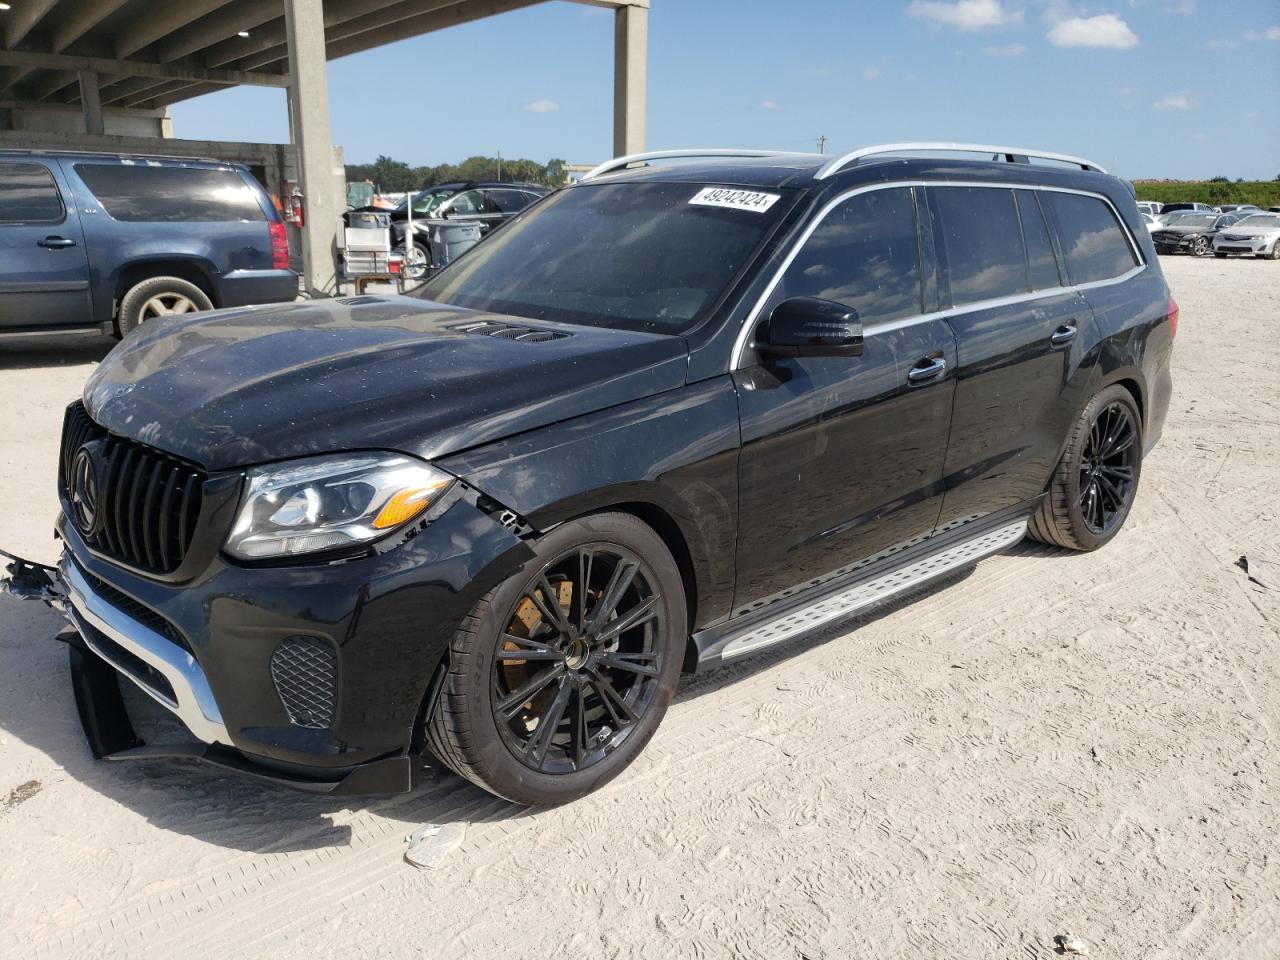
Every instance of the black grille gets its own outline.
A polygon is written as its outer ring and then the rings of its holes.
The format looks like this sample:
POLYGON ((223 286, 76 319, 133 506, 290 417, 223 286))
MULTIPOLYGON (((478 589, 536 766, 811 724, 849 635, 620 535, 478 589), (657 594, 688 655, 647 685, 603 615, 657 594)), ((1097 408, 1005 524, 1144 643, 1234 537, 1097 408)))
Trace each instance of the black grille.
MULTIPOLYGON (((201 507, 204 474, 184 462, 139 443, 111 434, 90 419, 80 402, 69 407, 65 418, 60 466, 60 493, 69 500, 67 486, 78 451, 87 444, 93 444, 97 469, 96 526, 83 537, 92 549, 142 570, 155 573, 173 573, 184 559, 194 534, 201 507)), ((76 522, 72 511, 67 519, 76 522)))
POLYGON ((90 585, 95 593, 114 607, 167 639, 188 653, 193 653, 186 638, 177 627, 159 613, 85 570, 77 563, 77 569, 90 585))
POLYGON ((331 646, 320 638, 300 636, 285 638, 272 656, 271 669, 273 682, 291 723, 305 728, 322 729, 332 726, 336 707, 336 687, 337 671, 336 656, 331 646))
POLYGON ((109 658, 113 664, 156 693, 173 705, 177 705, 177 698, 172 686, 166 677, 155 668, 82 619, 77 619, 77 627, 87 636, 88 642, 98 650, 102 656, 109 658))

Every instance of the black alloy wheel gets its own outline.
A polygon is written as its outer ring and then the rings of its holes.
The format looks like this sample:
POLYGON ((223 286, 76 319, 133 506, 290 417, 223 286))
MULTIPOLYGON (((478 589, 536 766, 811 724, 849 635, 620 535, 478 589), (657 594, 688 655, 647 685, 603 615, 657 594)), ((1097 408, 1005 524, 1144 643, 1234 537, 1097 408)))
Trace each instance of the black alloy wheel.
POLYGON ((1078 503, 1087 528, 1096 535, 1105 537, 1128 511, 1136 484, 1138 449, 1137 445, 1138 433, 1126 405, 1114 402, 1105 407, 1093 419, 1079 464, 1078 503))
POLYGON ((627 739, 656 698, 664 655, 658 640, 665 628, 662 599, 652 572, 635 553, 611 543, 587 543, 566 551, 538 572, 522 590, 497 641, 492 674, 492 702, 495 722, 506 744, 520 762, 537 771, 553 774, 579 771, 598 763, 627 739))
POLYGON ((1037 541, 1072 550, 1090 551, 1102 547, 1123 527, 1134 501, 1140 479, 1144 447, 1142 421, 1135 395, 1117 383, 1106 388, 1093 397, 1077 417, 1041 503, 1029 520, 1028 535, 1037 541))
POLYGON ((432 754, 456 773, 495 795, 523 804, 560 804, 580 798, 616 777, 638 756, 658 727, 677 686, 689 637, 689 616, 680 569, 663 539, 636 515, 610 511, 573 519, 526 543, 531 554, 513 573, 478 600, 452 637, 439 690, 425 721, 425 738, 432 754))

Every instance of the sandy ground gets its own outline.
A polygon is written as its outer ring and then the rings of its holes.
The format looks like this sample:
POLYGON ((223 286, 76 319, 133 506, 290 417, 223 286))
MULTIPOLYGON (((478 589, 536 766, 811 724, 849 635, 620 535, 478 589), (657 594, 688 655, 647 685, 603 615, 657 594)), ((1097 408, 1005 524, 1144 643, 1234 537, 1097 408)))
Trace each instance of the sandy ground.
MULTIPOLYGON (((536 812, 510 806, 442 774, 410 796, 350 805, 283 792, 178 763, 113 765, 90 760, 78 726, 52 612, 0 597, 0 957, 472 957, 1049 958, 1056 935, 1073 932, 1092 943, 1091 956, 1122 958, 1259 958, 1280 956, 1280 657, 1280 530, 1275 495, 1280 465, 1280 263, 1164 260, 1182 311, 1172 407, 1164 440, 1147 463, 1135 510, 1122 534, 1101 553, 1075 556, 1028 543, 981 563, 973 574, 774 654, 686 685, 646 754, 609 788, 566 808, 536 812), (420 870, 403 861, 406 834, 425 823, 442 825, 434 866, 420 870)), ((74 397, 103 347, 0 346, 0 545, 51 560, 56 442, 63 403, 74 397)))

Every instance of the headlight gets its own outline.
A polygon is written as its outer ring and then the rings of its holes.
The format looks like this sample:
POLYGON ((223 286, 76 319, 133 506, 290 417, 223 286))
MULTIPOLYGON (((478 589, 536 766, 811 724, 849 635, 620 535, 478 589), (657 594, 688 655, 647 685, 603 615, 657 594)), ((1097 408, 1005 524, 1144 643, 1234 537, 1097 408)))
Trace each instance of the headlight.
POLYGON ((228 553, 244 560, 302 555, 370 543, 421 515, 454 482, 451 476, 419 460, 402 455, 373 453, 311 458, 250 470, 231 535, 224 546, 228 553))

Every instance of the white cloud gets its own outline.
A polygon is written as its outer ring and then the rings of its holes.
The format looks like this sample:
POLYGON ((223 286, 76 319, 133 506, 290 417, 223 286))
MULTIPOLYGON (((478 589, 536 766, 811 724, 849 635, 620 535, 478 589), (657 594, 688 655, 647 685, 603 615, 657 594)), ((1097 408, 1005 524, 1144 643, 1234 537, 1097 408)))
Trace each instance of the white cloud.
POLYGON ((1197 4, 1196 0, 1180 0, 1165 8, 1165 12, 1189 16, 1195 15, 1197 11, 1197 4))
POLYGON ((1139 39, 1124 20, 1113 14, 1103 14, 1091 17, 1073 17, 1061 20, 1052 27, 1046 36, 1053 45, 1060 47, 1082 47, 1124 49, 1138 45, 1139 39))
POLYGON ((770 99, 762 99, 759 104, 760 109, 772 111, 780 110, 781 108, 780 104, 770 99))
POLYGON ((1020 57, 1024 55, 1026 51, 1026 47, 1021 43, 1017 42, 1005 45, 994 45, 983 47, 983 53, 988 56, 995 57, 1020 57))
POLYGON ((1209 140, 1208 135, 1202 132, 1197 132, 1193 137, 1193 139, 1199 142, 1205 142, 1209 140))
POLYGON ((882 74, 881 68, 874 66, 866 66, 863 71, 863 77, 867 80, 875 80, 880 78, 882 74))
POLYGON ((942 2, 938 0, 914 0, 906 10, 908 16, 937 24, 955 27, 962 30, 977 30, 1022 22, 1024 13, 1019 9, 1013 10, 1006 9, 999 0, 958 0, 954 2, 942 2))
POLYGON ((524 104, 524 110, 533 113, 546 113, 558 111, 561 105, 556 101, 548 99, 540 99, 524 104))
POLYGON ((1207 48, 1213 50, 1229 50, 1238 48, 1240 45, 1238 41, 1227 39, 1211 39, 1206 44, 1207 48))
POLYGON ((1276 41, 1280 41, 1280 26, 1272 26, 1265 31, 1264 36, 1267 40, 1276 41))
POLYGON ((1159 110, 1173 110, 1184 111, 1193 109, 1196 104, 1196 100, 1191 94, 1184 92, 1183 93, 1171 94, 1155 102, 1152 107, 1159 110))

